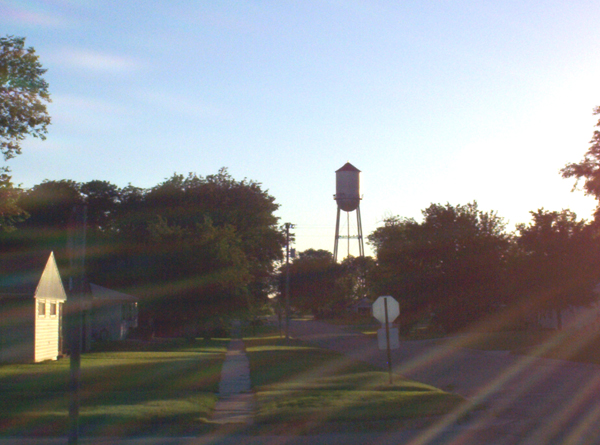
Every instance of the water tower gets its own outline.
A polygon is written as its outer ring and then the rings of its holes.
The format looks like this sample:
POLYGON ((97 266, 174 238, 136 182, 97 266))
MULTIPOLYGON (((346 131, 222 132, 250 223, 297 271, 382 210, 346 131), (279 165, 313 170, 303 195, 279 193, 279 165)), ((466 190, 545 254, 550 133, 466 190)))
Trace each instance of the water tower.
POLYGON ((337 261, 338 245, 340 239, 347 239, 348 245, 348 256, 350 251, 350 239, 357 239, 359 246, 359 256, 364 257, 364 248, 360 210, 360 202, 362 198, 360 196, 360 171, 349 162, 336 171, 336 194, 333 196, 337 204, 337 212, 335 238, 334 251, 333 255, 334 261, 337 261), (348 231, 347 235, 340 235, 339 231, 340 225, 340 213, 342 210, 347 212, 348 231), (357 221, 357 235, 350 235, 350 212, 356 211, 357 221))

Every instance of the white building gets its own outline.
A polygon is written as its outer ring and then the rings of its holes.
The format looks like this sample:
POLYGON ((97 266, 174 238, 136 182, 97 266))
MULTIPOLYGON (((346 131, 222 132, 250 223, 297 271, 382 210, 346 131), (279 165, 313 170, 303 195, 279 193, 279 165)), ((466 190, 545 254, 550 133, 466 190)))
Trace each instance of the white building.
POLYGON ((56 360, 62 351, 63 307, 67 298, 56 263, 53 252, 19 253, 0 254, 0 363, 27 362, 40 362, 46 360, 56 360))

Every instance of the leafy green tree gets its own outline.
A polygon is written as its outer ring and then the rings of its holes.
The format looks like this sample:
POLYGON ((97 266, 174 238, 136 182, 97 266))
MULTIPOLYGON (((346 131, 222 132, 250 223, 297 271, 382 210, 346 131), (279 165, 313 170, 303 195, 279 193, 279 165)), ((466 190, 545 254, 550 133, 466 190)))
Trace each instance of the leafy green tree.
POLYGON ((80 184, 79 189, 80 193, 83 197, 84 201, 87 206, 87 217, 88 227, 101 231, 106 231, 110 229, 113 223, 115 214, 121 198, 121 190, 115 185, 107 181, 97 180, 93 180, 86 183, 80 184))
POLYGON ((355 257, 351 256, 344 259, 341 263, 341 270, 340 277, 337 281, 336 285, 340 289, 340 293, 346 301, 342 304, 346 307, 359 300, 366 297, 373 301, 377 295, 373 291, 370 278, 375 266, 375 262, 373 258, 369 256, 363 257, 355 257))
POLYGON ((50 120, 45 104, 51 100, 48 91, 48 84, 42 76, 46 71, 42 66, 33 48, 25 48, 25 38, 9 36, 0 38, 0 149, 5 159, 9 159, 21 153, 21 143, 28 135, 39 138, 44 140, 50 120))
POLYGON ((209 218, 216 227, 230 225, 234 228, 241 241, 242 248, 249 261, 250 274, 254 277, 249 291, 255 298, 267 299, 269 281, 274 271, 274 262, 282 257, 282 248, 285 239, 277 226, 278 219, 274 214, 279 206, 273 197, 263 190, 260 183, 244 179, 240 181, 233 179, 226 169, 221 169, 217 174, 204 177, 191 174, 186 177, 182 175, 175 175, 149 191, 145 198, 147 209, 184 228, 192 228, 209 218))
POLYGON ((389 294, 398 298, 402 308, 402 327, 406 329, 421 319, 433 313, 437 322, 449 331, 457 330, 479 319, 492 311, 497 303, 503 299, 502 279, 504 274, 506 253, 510 243, 503 221, 493 212, 483 212, 478 209, 477 202, 464 205, 433 204, 423 211, 423 221, 419 223, 412 219, 389 218, 384 225, 368 236, 377 253, 377 265, 371 277, 373 288, 380 294, 389 294))
POLYGON ((196 331, 201 320, 213 319, 227 315, 232 316, 247 309, 248 302, 247 287, 252 278, 249 272, 248 262, 234 227, 229 225, 217 227, 208 218, 202 223, 193 228, 183 228, 178 225, 168 223, 166 219, 159 217, 148 228, 152 240, 145 252, 149 260, 145 280, 150 286, 145 290, 151 300, 146 302, 145 308, 151 311, 155 319, 176 329, 185 327, 192 332, 196 331))
POLYGON ((175 333, 184 325, 189 325, 194 320, 226 316, 258 306, 266 301, 270 289, 275 261, 281 259, 284 239, 277 225, 278 218, 273 214, 278 207, 273 198, 256 181, 236 181, 223 169, 216 174, 204 177, 176 175, 150 189, 142 189, 129 185, 122 189, 106 181, 97 180, 81 183, 67 180, 46 181, 20 193, 17 204, 32 215, 15 234, 0 236, 0 242, 4 247, 17 248, 45 247, 58 251, 57 260, 68 259, 66 252, 68 226, 74 204, 87 204, 88 225, 86 269, 90 281, 142 296, 141 309, 175 333))
POLYGON ((559 315, 559 328, 561 323, 560 311, 572 305, 580 305, 588 303, 594 299, 593 288, 597 283, 599 275, 597 268, 600 252, 596 229, 584 220, 577 220, 576 214, 566 209, 559 212, 540 209, 531 213, 532 221, 528 224, 521 224, 517 226, 518 235, 517 242, 521 253, 518 265, 518 293, 529 300, 531 307, 537 310, 556 310, 559 315))
MULTIPOLYGON (((21 37, 6 36, 0 38, 0 149, 5 161, 21 153, 21 143, 27 135, 44 139, 50 119, 46 109, 46 103, 50 101, 47 82, 42 77, 46 70, 42 68, 34 49, 24 47, 25 39, 21 37)), ((27 217, 27 213, 16 204, 18 192, 13 186, 8 167, 0 167, 0 230, 12 230, 17 222, 21 221, 27 217)))
POLYGON ((0 173, 0 232, 8 232, 14 230, 16 224, 25 220, 28 216, 27 212, 22 209, 17 204, 21 190, 14 187, 11 180, 11 177, 5 173, 0 173))
POLYGON ((216 174, 203 177, 192 174, 185 176, 176 174, 149 190, 143 190, 130 186, 121 190, 112 231, 116 243, 111 256, 115 261, 103 269, 123 287, 147 289, 152 296, 148 301, 157 320, 168 318, 173 327, 182 321, 174 318, 177 313, 207 319, 233 315, 237 311, 246 311, 267 301, 275 261, 281 258, 284 239, 277 226, 277 218, 274 213, 278 206, 270 195, 257 182, 246 180, 236 181, 223 169, 216 174), (170 312, 169 307, 183 308, 183 301, 191 308, 205 308, 201 311, 194 310, 170 312))
MULTIPOLYGON (((342 268, 340 264, 334 263, 332 255, 329 251, 309 249, 299 253, 289 266, 289 277, 290 299, 291 305, 298 310, 305 312, 310 312, 317 317, 325 317, 331 314, 334 309, 339 306, 343 299, 337 284, 341 274, 342 268)), ((286 267, 284 263, 280 269, 280 292, 283 296, 286 278, 286 267)))
MULTIPOLYGON (((334 263, 331 252, 321 249, 308 249, 299 253, 290 266, 290 300, 293 307, 304 312, 309 312, 318 317, 330 317, 336 314, 343 314, 350 305, 359 299, 370 295, 367 284, 367 276, 374 263, 371 257, 353 257, 347 258, 341 263, 334 263)), ((284 294, 286 275, 286 266, 284 263, 280 268, 279 283, 280 294, 284 294)))
POLYGON ((40 184, 36 185, 30 189, 23 191, 18 202, 19 206, 32 215, 20 226, 29 229, 43 229, 66 230, 69 223, 73 207, 84 203, 84 199, 80 190, 80 184, 71 180, 63 180, 55 181, 45 180, 40 184))
POLYGON ((51 181, 47 180, 29 189, 17 191, 15 205, 23 211, 27 212, 28 218, 14 224, 17 230, 1 234, 0 241, 3 250, 31 250, 48 249, 54 251, 58 264, 65 275, 69 262, 69 256, 67 248, 68 238, 68 228, 74 206, 82 204, 84 199, 80 192, 80 184, 69 180, 51 181))

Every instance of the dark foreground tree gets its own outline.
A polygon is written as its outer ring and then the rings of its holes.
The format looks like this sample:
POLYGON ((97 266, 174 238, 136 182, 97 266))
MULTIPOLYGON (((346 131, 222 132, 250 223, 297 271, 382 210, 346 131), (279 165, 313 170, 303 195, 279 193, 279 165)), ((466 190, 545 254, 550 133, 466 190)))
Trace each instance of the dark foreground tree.
MULTIPOLYGON (((317 317, 326 318, 344 314, 352 303, 364 297, 371 297, 366 280, 374 264, 373 259, 369 257, 348 257, 341 263, 334 263, 331 252, 320 249, 308 249, 299 253, 290 266, 290 300, 293 307, 303 312, 311 313, 317 317)), ((280 266, 279 285, 280 294, 285 295, 286 265, 280 266)))
POLYGON ((141 296, 140 308, 166 334, 180 334, 184 325, 192 325, 200 321, 245 313, 266 302, 271 287, 275 261, 281 258, 284 239, 276 224, 278 220, 274 213, 278 207, 273 198, 257 182, 246 180, 236 181, 223 168, 218 174, 202 177, 195 175, 175 175, 149 190, 140 189, 130 185, 122 189, 105 181, 78 183, 69 180, 46 181, 22 192, 17 203, 32 215, 16 232, 0 236, 3 249, 45 248, 55 250, 59 263, 69 263, 66 251, 68 223, 74 204, 87 204, 88 224, 86 270, 91 282, 141 296))
POLYGON ((180 326, 184 315, 190 320, 214 319, 250 311, 267 301, 275 261, 281 258, 284 239, 277 226, 277 218, 274 213, 278 207, 273 198, 257 182, 246 180, 236 181, 223 169, 216 174, 203 177, 193 174, 187 176, 175 175, 147 191, 129 187, 121 191, 120 202, 111 228, 118 243, 110 256, 119 262, 119 267, 109 266, 98 270, 110 271, 110 277, 129 289, 142 289, 149 297, 144 304, 156 320, 163 320, 172 326, 180 326))
MULTIPOLYGON (((309 249, 298 254, 289 267, 289 283, 291 304, 294 308, 303 312, 308 312, 318 317, 330 312, 332 307, 341 299, 336 284, 341 272, 340 265, 333 262, 331 252, 324 250, 309 249)), ((286 267, 284 263, 280 269, 280 293, 284 296, 286 276, 286 267)))
POLYGON ((377 253, 377 265, 372 276, 372 285, 378 294, 389 294, 399 299, 402 309, 402 327, 406 329, 421 319, 434 314, 434 319, 448 331, 456 330, 476 321, 492 311, 504 297, 501 285, 503 279, 505 255, 509 246, 509 238, 505 231, 503 221, 493 212, 482 212, 474 202, 466 205, 433 204, 423 211, 424 220, 419 223, 412 219, 389 218, 384 225, 368 236, 377 253))
MULTIPOLYGON (((532 220, 528 225, 522 224, 517 226, 518 235, 517 242, 520 254, 517 259, 517 293, 528 300, 528 306, 535 311, 554 310, 559 316, 561 311, 572 305, 585 305, 595 299, 593 289, 600 275, 597 269, 600 253, 596 231, 593 225, 587 224, 585 220, 577 220, 576 214, 566 209, 560 212, 541 209, 532 213, 532 220)), ((562 319, 558 316, 559 326, 562 319)))

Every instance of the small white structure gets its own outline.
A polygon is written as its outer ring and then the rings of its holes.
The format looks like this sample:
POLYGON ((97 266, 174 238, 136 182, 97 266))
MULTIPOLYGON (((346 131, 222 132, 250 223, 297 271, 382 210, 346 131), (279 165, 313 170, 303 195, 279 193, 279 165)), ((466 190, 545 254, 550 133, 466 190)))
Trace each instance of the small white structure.
POLYGON ((56 263, 53 252, 40 252, 36 253, 10 253, 0 255, 0 363, 31 362, 39 362, 47 360, 56 360, 61 353, 62 343, 63 306, 67 298, 56 263))
POLYGON ((91 323, 91 335, 93 339, 102 341, 115 340, 122 340, 126 338, 130 330, 138 326, 137 298, 133 296, 90 283, 91 293, 91 314, 89 318, 91 323))

